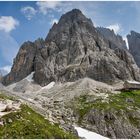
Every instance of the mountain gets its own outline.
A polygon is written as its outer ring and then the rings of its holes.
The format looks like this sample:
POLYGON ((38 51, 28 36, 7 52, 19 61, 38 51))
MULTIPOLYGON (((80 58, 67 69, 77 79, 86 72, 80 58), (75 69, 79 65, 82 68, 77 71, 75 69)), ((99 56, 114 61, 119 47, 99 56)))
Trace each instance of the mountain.
POLYGON ((39 51, 41 44, 40 43, 44 40, 39 38, 39 39, 34 42, 29 42, 31 41, 24 42, 20 48, 18 53, 15 59, 14 60, 14 61, 11 71, 8 75, 3 78, 3 84, 7 85, 12 83, 17 82, 23 79, 27 76, 32 72, 34 71, 35 63, 35 58, 37 54, 37 51, 39 51))
POLYGON ((111 30, 107 28, 101 27, 97 27, 96 29, 109 41, 111 45, 110 45, 112 49, 117 47, 121 47, 125 49, 127 49, 126 44, 122 37, 120 35, 116 35, 114 32, 114 30, 111 30))
MULTIPOLYGON (((6 99, 4 95, 8 96, 8 99, 13 99, 16 103, 19 99, 22 104, 20 111, 15 112, 11 112, 5 116, 0 120, 0 124, 4 125, 0 129, 0 138, 30 138, 34 137, 43 138, 73 138, 78 135, 74 128, 78 127, 94 132, 94 136, 98 134, 110 138, 122 138, 135 139, 140 138, 140 90, 125 91, 121 91, 124 87, 124 80, 140 80, 140 72, 132 56, 124 46, 125 44, 121 36, 115 35, 113 31, 104 28, 102 33, 100 28, 95 28, 91 20, 85 17, 80 10, 75 9, 61 16, 58 24, 55 23, 50 30, 45 40, 40 38, 33 42, 27 41, 21 47, 15 59, 10 73, 2 78, 2 82, 6 87, 1 84, 0 87, 0 98, 6 99), (25 128, 26 125, 28 130, 21 132, 19 128, 25 128), (67 131, 71 135, 66 135, 67 131), (104 35, 105 32, 108 35, 104 35), (24 106, 25 104, 29 106, 24 106)), ((79 136, 85 136, 85 133, 80 134, 78 130, 79 136)), ((130 82, 139 84, 138 82, 130 81, 130 82)), ((2 104, 4 103, 2 99, 2 104)))
POLYGON ((136 31, 130 31, 132 32, 128 35, 127 36, 129 46, 129 50, 130 52, 133 56, 138 66, 140 67, 140 33, 134 32, 136 31))
POLYGON ((7 85, 12 83, 17 82, 21 80, 34 71, 34 81, 42 86, 44 86, 53 81, 58 82, 68 82, 75 81, 82 78, 87 77, 95 80, 100 81, 107 83, 113 83, 120 80, 140 80, 140 71, 130 53, 122 47, 116 45, 112 49, 112 43, 99 32, 94 26, 91 20, 85 17, 80 10, 75 9, 61 16, 58 24, 55 23, 50 30, 45 40, 39 39, 34 42, 29 41, 24 43, 21 47, 14 61, 11 72, 3 78, 2 84, 7 85))

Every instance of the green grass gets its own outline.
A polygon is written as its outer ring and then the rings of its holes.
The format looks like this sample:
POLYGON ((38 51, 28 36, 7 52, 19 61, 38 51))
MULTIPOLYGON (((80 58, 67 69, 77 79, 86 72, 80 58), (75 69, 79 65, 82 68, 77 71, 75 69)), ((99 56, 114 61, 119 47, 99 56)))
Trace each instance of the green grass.
POLYGON ((15 98, 14 97, 5 95, 1 90, 0 92, 0 99, 4 99, 15 100, 15 98))
MULTIPOLYGON (((109 93, 108 102, 103 102, 102 103, 103 99, 99 97, 92 102, 88 102, 88 99, 91 98, 95 98, 95 96, 84 95, 79 98, 77 98, 73 101, 72 106, 74 109, 79 115, 79 119, 78 123, 82 123, 81 122, 83 118, 91 109, 95 109, 107 111, 114 110, 119 113, 117 114, 120 115, 120 110, 122 110, 127 113, 128 112, 132 111, 130 110, 129 110, 131 107, 133 112, 134 111, 138 108, 140 108, 140 90, 135 90, 137 91, 122 92, 117 94, 113 94, 109 93), (125 101, 128 99, 132 100, 129 102, 125 101)), ((130 123, 137 124, 140 120, 140 118, 133 118, 133 117, 130 112, 129 116, 128 114, 128 119, 132 122, 130 123)))
MULTIPOLYGON (((13 112, 2 117, 1 120, 3 120, 4 124, 3 126, 0 126, 0 139, 39 139, 52 139, 56 138, 63 139, 74 139, 78 137, 73 134, 68 132, 66 132, 60 128, 58 124, 52 124, 42 116, 34 111, 29 107, 27 105, 23 105, 22 103, 20 111, 14 112, 13 112)), ((0 98, 3 99, 13 99, 12 97, 6 96, 2 93, 0 93, 0 98)))

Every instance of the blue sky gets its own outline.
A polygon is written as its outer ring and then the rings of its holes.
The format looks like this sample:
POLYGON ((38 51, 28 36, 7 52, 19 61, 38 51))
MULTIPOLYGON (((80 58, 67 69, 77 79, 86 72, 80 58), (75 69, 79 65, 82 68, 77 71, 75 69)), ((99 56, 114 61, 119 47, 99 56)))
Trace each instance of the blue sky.
POLYGON ((100 26, 109 28, 113 29, 118 34, 122 35, 124 39, 127 34, 132 30, 140 32, 140 2, 110 2, 86 2, 82 1, 82 2, 78 1, 74 2, 70 1, 70 2, 51 1, 47 2, 25 1, 27 2, 0 2, 0 68, 9 69, 13 62, 13 59, 16 55, 19 48, 23 42, 28 40, 33 41, 40 37, 45 38, 49 30, 54 22, 57 22, 62 14, 74 8, 78 8, 89 18, 91 18, 95 26, 100 26))

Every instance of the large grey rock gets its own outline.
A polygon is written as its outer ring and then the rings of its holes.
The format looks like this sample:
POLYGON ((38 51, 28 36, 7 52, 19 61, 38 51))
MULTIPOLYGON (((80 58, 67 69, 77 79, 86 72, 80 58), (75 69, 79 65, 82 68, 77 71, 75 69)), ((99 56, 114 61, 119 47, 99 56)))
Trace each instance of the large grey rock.
POLYGON ((138 66, 140 67, 140 33, 134 32, 136 31, 130 31, 132 32, 128 35, 127 36, 129 46, 129 50, 130 52, 133 56, 138 66))
POLYGON ((132 57, 127 50, 123 49, 123 45, 126 43, 118 36, 120 43, 115 45, 115 49, 110 47, 110 44, 108 40, 104 38, 104 36, 99 33, 93 25, 91 19, 86 18, 79 10, 75 9, 63 15, 57 25, 56 23, 55 23, 49 33, 45 40, 46 46, 39 51, 36 59, 37 61, 35 71, 35 81, 42 85, 45 85, 52 81, 63 81, 61 82, 70 81, 74 81, 84 77, 89 77, 96 80, 111 83, 117 80, 121 80, 132 79, 139 80, 139 70, 136 65, 132 57), (121 46, 116 46, 116 45, 121 44, 121 46))
POLYGON ((85 17, 80 10, 75 9, 63 15, 62 16, 57 25, 56 22, 50 30, 48 35, 45 40, 46 41, 40 40, 34 42, 27 45, 23 45, 26 47, 21 47, 17 56, 14 64, 10 74, 4 77, 3 84, 7 85, 13 82, 18 81, 22 79, 26 76, 33 71, 35 71, 34 78, 35 82, 43 86, 53 81, 58 81, 62 82, 69 81, 74 81, 82 78, 87 77, 103 82, 110 83, 120 80, 130 80, 132 79, 140 81, 139 70, 132 57, 127 50, 123 49, 122 47, 116 46, 115 49, 110 47, 110 43, 104 36, 100 34, 94 26, 91 20, 85 17))
POLYGON ((4 85, 8 85, 12 83, 17 82, 21 80, 31 73, 33 70, 34 72, 34 61, 36 53, 37 48, 34 43, 28 41, 23 44, 19 50, 19 51, 15 59, 14 58, 14 62, 10 73, 4 77, 2 82, 4 85))

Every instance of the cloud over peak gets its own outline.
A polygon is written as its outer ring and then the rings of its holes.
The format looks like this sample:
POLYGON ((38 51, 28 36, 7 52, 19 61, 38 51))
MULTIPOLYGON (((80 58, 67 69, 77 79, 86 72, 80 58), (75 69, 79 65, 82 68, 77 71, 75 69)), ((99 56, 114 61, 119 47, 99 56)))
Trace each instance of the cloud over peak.
POLYGON ((21 10, 21 11, 25 16, 28 20, 32 20, 30 19, 35 15, 37 11, 32 7, 30 6, 25 6, 27 7, 23 7, 21 10))
POLYGON ((39 12, 45 15, 47 14, 48 10, 49 9, 53 9, 54 11, 56 7, 57 8, 60 4, 62 2, 58 1, 39 1, 35 3, 37 4, 36 5, 38 6, 39 10, 39 12))
POLYGON ((15 19, 11 16, 0 16, 0 30, 2 31, 9 32, 16 28, 16 26, 20 25, 19 24, 19 21, 15 19))
POLYGON ((116 24, 110 25, 105 28, 109 28, 109 29, 114 31, 116 35, 117 34, 121 31, 121 28, 119 24, 118 23, 116 24))
POLYGON ((55 19, 55 18, 51 20, 50 25, 53 25, 54 23, 58 23, 58 19, 55 19))

